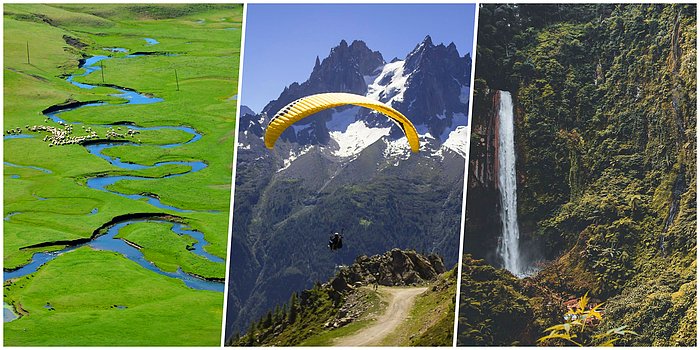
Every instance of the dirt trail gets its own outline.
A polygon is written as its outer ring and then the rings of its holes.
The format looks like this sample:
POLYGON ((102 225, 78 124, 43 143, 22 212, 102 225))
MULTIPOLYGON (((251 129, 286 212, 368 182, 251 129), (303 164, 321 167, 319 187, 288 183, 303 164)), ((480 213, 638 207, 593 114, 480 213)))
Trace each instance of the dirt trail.
POLYGON ((400 287, 382 287, 378 290, 382 296, 388 303, 384 313, 377 318, 376 322, 354 334, 337 339, 334 344, 336 346, 365 346, 378 345, 386 336, 392 332, 405 320, 414 304, 414 300, 416 296, 426 291, 428 287, 412 287, 408 288, 400 287))

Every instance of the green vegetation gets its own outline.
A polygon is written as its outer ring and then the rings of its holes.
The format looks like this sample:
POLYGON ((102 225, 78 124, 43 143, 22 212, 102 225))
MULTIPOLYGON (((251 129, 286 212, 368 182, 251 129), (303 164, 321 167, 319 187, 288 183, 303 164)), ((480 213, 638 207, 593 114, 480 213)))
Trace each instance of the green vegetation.
POLYGON ((208 278, 218 278, 225 274, 225 265, 213 262, 188 250, 196 241, 193 237, 183 235, 179 235, 171 230, 172 224, 143 222, 132 224, 122 229, 116 237, 140 246, 146 259, 153 262, 164 271, 173 272, 180 268, 185 272, 202 276, 208 278))
POLYGON ((373 316, 375 316, 383 310, 386 304, 386 303, 382 301, 379 294, 375 291, 370 291, 368 287, 367 289, 363 290, 362 298, 364 298, 364 302, 369 306, 360 318, 342 327, 329 330, 323 330, 322 332, 315 334, 298 344, 301 346, 330 346, 334 345, 334 341, 339 338, 352 334, 374 323, 373 316))
MULTIPOLYGON (((351 335, 376 323, 378 316, 386 311, 387 303, 382 296, 382 289, 399 287, 381 287, 378 291, 369 286, 360 287, 344 293, 336 292, 332 286, 316 284, 312 289, 292 294, 289 302, 277 307, 258 320, 252 323, 244 335, 236 334, 227 341, 227 345, 238 346, 261 346, 265 345, 282 346, 332 346, 340 338, 351 335), (360 312, 346 322, 342 321, 347 315, 354 312, 360 312), (332 326, 339 321, 339 326, 332 326)), ((454 305, 456 290, 456 267, 442 275, 428 286, 428 291, 418 295, 408 318, 382 341, 382 345, 403 346, 452 346, 455 309, 454 305)))
POLYGON ((464 255, 462 259, 462 278, 461 285, 458 336, 458 345, 481 346, 491 345, 504 346, 533 344, 535 336, 541 332, 543 320, 541 316, 542 312, 535 312, 543 305, 552 305, 551 300, 545 303, 541 298, 532 298, 522 282, 504 270, 494 268, 482 260, 473 259, 470 255, 464 255))
MULTIPOLYGON (((188 142, 192 135, 174 129, 144 131, 129 140, 144 145, 115 147, 104 153, 127 162, 149 165, 165 161, 203 161, 209 166, 196 173, 164 179, 164 175, 185 173, 191 169, 184 165, 169 165, 151 169, 126 171, 90 154, 80 145, 49 147, 38 132, 36 137, 4 140, 4 162, 47 169, 50 173, 24 167, 4 166, 4 216, 16 213, 4 222, 4 267, 11 270, 28 262, 34 250, 20 249, 33 244, 90 237, 96 229, 120 214, 162 212, 182 216, 189 227, 203 233, 208 244, 204 249, 209 253, 224 258, 226 253, 235 114, 242 14, 242 5, 196 5, 174 4, 151 5, 75 4, 66 5, 10 4, 4 6, 4 130, 31 125, 56 125, 41 113, 47 107, 75 101, 104 101, 110 104, 62 112, 62 119, 90 124, 130 122, 140 126, 190 126, 203 135, 199 141, 173 148, 161 148, 157 145, 188 142), (125 105, 110 86, 81 89, 65 81, 65 77, 78 71, 79 58, 105 54, 116 58, 103 61, 105 82, 164 99, 160 103, 125 105), (179 213, 86 187, 86 179, 101 175, 131 175, 153 177, 148 181, 119 181, 108 189, 126 193, 157 195, 164 204, 193 211, 179 213), (124 58, 125 53, 105 51, 112 47, 126 48, 131 52, 154 52, 167 54, 124 58), (148 45, 144 38, 158 39, 158 45, 148 45), (176 87, 175 69, 179 79, 179 91, 176 87), (27 44, 31 62, 27 64, 27 44)), ((5 325, 5 345, 219 345, 223 293, 196 291, 173 279, 167 287, 158 288, 167 278, 144 269, 119 255, 101 251, 88 254, 93 265, 116 274, 139 275, 138 283, 123 282, 97 283, 109 273, 96 273, 72 262, 84 248, 61 255, 32 274, 5 285, 5 302, 22 308, 28 314, 5 325), (84 301, 73 303, 69 312, 53 303, 68 297, 67 293, 84 301), (129 309, 95 311, 91 305, 129 305, 129 309), (49 288, 58 277, 71 289, 49 288), (57 310, 46 313, 45 302, 50 300, 57 310)), ((186 250, 189 240, 166 230, 164 225, 150 224, 129 225, 120 235, 141 246, 146 257, 168 272, 178 268, 205 277, 224 279, 225 263, 212 263, 186 250)), ((94 73, 74 81, 102 85, 102 75, 94 73)), ((94 129, 102 136, 107 129, 95 125, 94 129)), ((78 126, 73 134, 86 134, 78 126)))
POLYGON ((427 291, 417 296, 414 306, 407 320, 397 327, 396 331, 388 335, 382 345, 403 346, 452 346, 455 320, 455 305, 457 274, 457 265, 451 270, 444 273, 433 283, 427 291))
POLYGON ((614 346, 615 342, 628 335, 637 335, 635 331, 626 330, 627 326, 622 326, 601 332, 593 333, 597 327, 599 322, 603 319, 601 304, 589 305, 589 299, 587 294, 578 300, 577 304, 569 309, 564 317, 565 321, 563 324, 558 324, 550 327, 545 330, 548 334, 538 339, 538 344, 551 345, 565 345, 590 346, 594 345, 607 346, 614 346))
POLYGON ((216 344, 220 342, 221 293, 187 289, 181 281, 153 273, 124 258, 117 253, 80 248, 53 261, 32 275, 22 278, 5 289, 6 294, 19 296, 11 301, 17 310, 25 310, 28 314, 4 325, 4 345, 53 345, 78 346, 87 344, 106 346, 135 346, 158 345, 162 346, 216 344), (54 310, 45 308, 48 302, 54 310))
MULTIPOLYGON (((529 297, 568 299, 590 291, 591 296, 605 301, 606 311, 602 329, 615 329, 621 323, 640 335, 619 340, 622 345, 647 346, 696 345, 696 246, 697 242, 696 197, 696 65, 696 5, 662 4, 630 5, 585 4, 577 5, 485 5, 481 7, 476 72, 472 156, 484 160, 490 149, 477 141, 488 136, 488 125, 493 108, 493 90, 511 90, 516 109, 516 143, 518 154, 518 210, 521 237, 537 242, 544 257, 551 261, 529 282, 540 290, 529 297)), ((496 231, 495 223, 479 217, 498 217, 498 212, 469 211, 466 237, 475 238, 479 233, 496 231)), ((470 204, 495 203, 493 187, 470 178, 470 204)), ((467 252, 483 257, 495 246, 495 237, 465 248, 467 252)), ((547 316, 547 325, 558 323, 556 314, 547 316)), ((495 344, 508 339, 496 337, 495 344)))
MULTIPOLYGON (((327 332, 323 325, 334 317, 342 305, 339 294, 328 287, 323 287, 317 284, 312 289, 303 291, 299 296, 294 292, 290 298, 289 302, 268 313, 258 321, 251 324, 247 333, 242 336, 234 335, 227 345, 240 346, 252 346, 266 344, 280 346, 298 345, 303 342, 307 345, 328 345, 332 338, 319 335, 327 332), (309 339, 312 335, 314 339, 309 339)), ((362 296, 376 303, 378 299, 374 292, 366 293, 362 296)))

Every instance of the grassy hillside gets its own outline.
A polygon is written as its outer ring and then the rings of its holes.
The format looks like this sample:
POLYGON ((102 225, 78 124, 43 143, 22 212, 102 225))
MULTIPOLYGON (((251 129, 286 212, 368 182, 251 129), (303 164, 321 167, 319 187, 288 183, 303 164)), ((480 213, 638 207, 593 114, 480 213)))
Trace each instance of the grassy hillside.
POLYGON ((396 332, 390 334, 382 345, 393 346, 452 346, 454 332, 457 267, 441 275, 438 280, 432 283, 427 291, 418 296, 407 320, 398 327, 396 332))
MULTIPOLYGON (((379 286, 375 289, 373 283, 354 282, 355 287, 342 287, 346 284, 340 273, 326 284, 317 284, 311 289, 292 294, 288 302, 269 311, 260 319, 252 323, 245 334, 234 334, 232 338, 227 340, 227 345, 238 346, 331 346, 344 337, 351 336, 377 324, 378 320, 387 312, 389 294, 394 290, 400 290, 406 286, 379 286)), ((452 346, 455 309, 456 279, 456 267, 423 284, 428 289, 417 296, 406 318, 384 337, 377 345, 400 346, 452 346)), ((362 268, 356 263, 350 269, 350 275, 362 274, 362 268)), ((375 256, 361 261, 374 261, 375 256)), ((396 275, 409 275, 410 273, 396 273, 396 275)))

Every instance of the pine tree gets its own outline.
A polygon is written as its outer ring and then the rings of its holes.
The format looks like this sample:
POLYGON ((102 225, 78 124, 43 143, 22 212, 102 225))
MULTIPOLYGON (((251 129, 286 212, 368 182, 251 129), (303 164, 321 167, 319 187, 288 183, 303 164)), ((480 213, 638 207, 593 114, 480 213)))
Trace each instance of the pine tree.
POLYGON ((288 311, 287 319, 290 324, 294 323, 296 320, 298 312, 298 306, 297 295, 295 291, 291 296, 290 300, 289 313, 288 311))
POLYGON ((268 311, 264 320, 262 324, 263 328, 269 328, 272 324, 272 312, 268 311))

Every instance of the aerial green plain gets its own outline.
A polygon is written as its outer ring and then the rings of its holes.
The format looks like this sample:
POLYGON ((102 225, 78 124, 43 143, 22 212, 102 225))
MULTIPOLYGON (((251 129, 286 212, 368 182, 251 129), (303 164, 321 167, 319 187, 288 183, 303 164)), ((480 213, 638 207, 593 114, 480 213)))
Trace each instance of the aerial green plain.
MULTIPOLYGON (((207 253, 226 259, 242 13, 242 5, 30 4, 4 4, 4 107, 3 130, 18 128, 35 137, 4 139, 4 198, 3 267, 7 272, 27 264, 37 250, 48 251, 65 248, 59 244, 33 249, 21 249, 36 244, 92 237, 94 231, 118 216, 143 212, 175 215, 191 229, 204 233, 207 253), (139 145, 109 148, 103 154, 146 166, 166 161, 203 161, 208 167, 190 174, 190 166, 173 164, 139 170, 122 169, 86 151, 79 143, 52 147, 41 139, 48 133, 29 133, 26 125, 58 125, 41 114, 47 107, 75 101, 102 101, 108 104, 64 112, 60 118, 89 125, 100 135, 104 135, 109 124, 129 122, 142 127, 165 126, 187 126, 203 135, 198 141, 185 144, 193 135, 174 129, 144 130, 128 140, 139 145), (182 212, 152 206, 145 199, 136 200, 85 186, 88 178, 110 175, 144 176, 152 179, 119 181, 107 188, 113 192, 156 195, 163 204, 187 210, 182 212), (104 71, 74 78, 77 82, 102 86, 89 90, 74 86, 65 80, 66 76, 82 72, 79 59, 99 55, 114 57, 101 62, 104 71), (108 84, 123 87, 164 100, 153 104, 126 104, 108 84), (124 58, 136 52, 155 52, 159 54, 124 58), (111 52, 104 48, 126 48, 129 53, 111 52), (176 143, 182 144, 168 149, 158 146, 176 143), (159 44, 151 45, 144 38, 154 38, 159 44), (171 173, 185 175, 162 179, 171 173)), ((118 253, 85 246, 59 255, 32 274, 4 282, 4 301, 22 316, 4 324, 4 345, 219 345, 224 293, 188 288, 182 281, 150 271, 118 253)), ((138 245, 146 258, 164 271, 182 270, 193 275, 223 280, 226 263, 209 261, 186 249, 193 239, 170 232, 167 225, 153 223, 137 223, 124 227, 118 236, 138 245)), ((87 134, 77 125, 73 130, 76 137, 87 134)))

